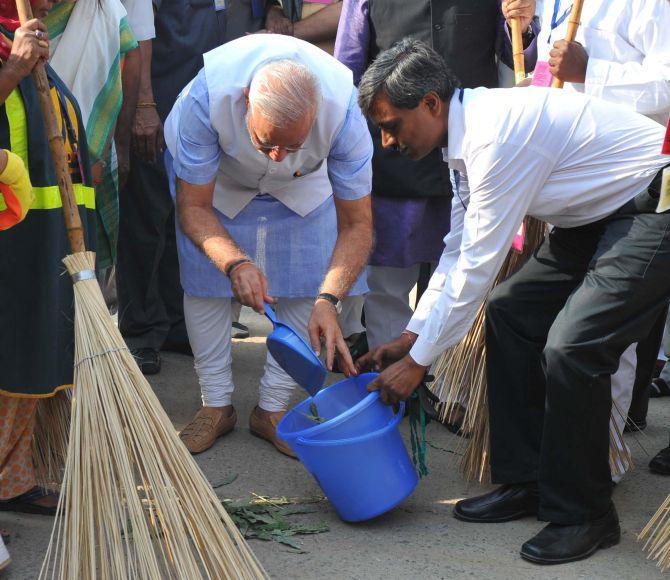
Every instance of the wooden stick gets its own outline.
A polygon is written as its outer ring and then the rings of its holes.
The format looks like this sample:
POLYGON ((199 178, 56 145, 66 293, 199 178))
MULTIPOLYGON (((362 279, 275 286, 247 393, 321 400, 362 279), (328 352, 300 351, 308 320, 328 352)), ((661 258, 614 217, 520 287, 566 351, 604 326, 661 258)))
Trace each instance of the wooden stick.
MULTIPOLYGON (((565 39, 568 42, 574 42, 580 22, 583 5, 583 0, 574 0, 573 6, 569 18, 567 31, 565 39)), ((555 77, 552 83, 552 88, 563 88, 564 82, 560 79, 555 77)))
MULTIPOLYGON (((37 88, 54 168, 61 197, 68 238, 72 253, 85 252, 83 229, 76 200, 73 189, 67 158, 65 145, 57 119, 44 63, 38 62, 33 71, 33 75, 37 88)), ((33 18, 32 11, 29 0, 15 0, 21 24, 23 25, 33 18)))
POLYGON ((513 58, 515 78, 515 83, 518 84, 526 78, 525 71, 525 61, 522 35, 521 22, 519 18, 513 18, 510 23, 512 47, 513 58))

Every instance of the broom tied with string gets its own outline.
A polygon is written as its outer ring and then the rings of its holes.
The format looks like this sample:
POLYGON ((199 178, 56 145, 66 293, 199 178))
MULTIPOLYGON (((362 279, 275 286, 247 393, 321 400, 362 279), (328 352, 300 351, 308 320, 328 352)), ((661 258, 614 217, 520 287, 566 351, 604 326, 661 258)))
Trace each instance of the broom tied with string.
MULTIPOLYGON (((66 160, 65 148, 51 99, 49 84, 43 64, 38 63, 34 73, 54 166, 61 194, 68 238, 73 254, 63 260, 74 283, 75 307, 75 360, 71 426, 63 483, 50 542, 39 578, 86 579, 119 579, 202 578, 259 579, 267 576, 189 453, 179 440, 170 421, 126 346, 105 305, 94 271, 94 254, 85 250, 83 230, 66 160)), ((28 0, 16 0, 21 24, 33 17, 28 0)))

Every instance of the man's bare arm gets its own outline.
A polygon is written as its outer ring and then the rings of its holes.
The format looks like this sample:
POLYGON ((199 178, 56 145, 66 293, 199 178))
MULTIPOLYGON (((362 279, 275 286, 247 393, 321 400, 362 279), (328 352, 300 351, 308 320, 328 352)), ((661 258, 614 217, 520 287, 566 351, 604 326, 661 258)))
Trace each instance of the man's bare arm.
POLYGON ((238 246, 218 219, 213 210, 212 201, 215 182, 202 185, 191 184, 177 178, 177 195, 176 202, 179 221, 182 231, 217 267, 220 271, 225 272, 228 265, 238 260, 247 258, 245 252, 238 246))
POLYGON ((335 199, 338 224, 338 235, 330 265, 325 277, 321 288, 322 292, 330 293, 341 298, 346 296, 367 263, 372 248, 373 234, 371 204, 371 197, 367 196, 361 199, 352 201, 335 199))
POLYGON ((329 5, 304 19, 294 23, 293 28, 293 35, 297 38, 313 43, 334 40, 336 35, 342 7, 342 1, 329 5))

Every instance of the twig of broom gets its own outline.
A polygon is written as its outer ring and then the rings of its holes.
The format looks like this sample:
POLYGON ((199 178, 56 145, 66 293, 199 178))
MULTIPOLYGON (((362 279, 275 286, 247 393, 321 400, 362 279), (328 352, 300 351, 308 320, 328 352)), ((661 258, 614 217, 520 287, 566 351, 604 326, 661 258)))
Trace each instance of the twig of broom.
MULTIPOLYGON (((60 134, 44 65, 39 63, 34 73, 63 205, 68 237, 73 254, 63 260, 74 282, 75 310, 75 358, 72 420, 65 471, 55 524, 39 577, 72 580, 83 578, 156 580, 163 577, 184 578, 265 579, 267 575, 234 524, 187 450, 179 440, 171 423, 129 351, 107 309, 95 276, 94 254, 85 250, 83 230, 66 160, 64 142, 60 134)), ((16 0, 20 20, 24 24, 33 16, 28 0, 16 0)))
MULTIPOLYGON (((569 18, 565 40, 568 42, 574 42, 580 22, 583 5, 583 0, 574 0, 571 12, 569 18)), ((561 89, 564 85, 564 81, 556 77, 552 80, 552 88, 557 88, 561 89)))

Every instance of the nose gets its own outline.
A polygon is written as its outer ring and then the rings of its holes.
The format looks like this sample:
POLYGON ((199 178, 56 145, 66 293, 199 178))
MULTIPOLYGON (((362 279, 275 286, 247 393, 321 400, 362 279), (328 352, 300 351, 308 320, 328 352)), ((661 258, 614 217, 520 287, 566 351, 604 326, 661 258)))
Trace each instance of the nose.
POLYGON ((384 130, 381 130, 381 141, 383 148, 388 149, 395 147, 397 143, 396 139, 388 132, 384 130))
POLYGON ((274 149, 270 151, 268 155, 273 161, 277 162, 281 162, 287 157, 288 153, 286 150, 280 148, 278 149, 274 149))

